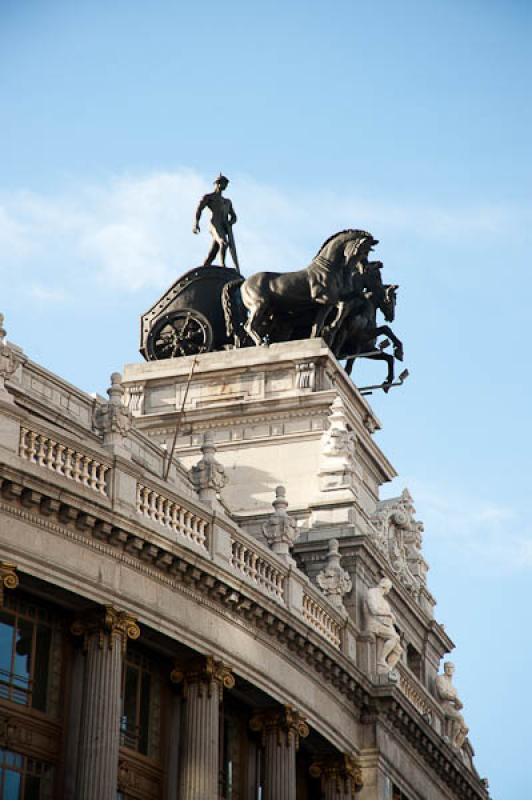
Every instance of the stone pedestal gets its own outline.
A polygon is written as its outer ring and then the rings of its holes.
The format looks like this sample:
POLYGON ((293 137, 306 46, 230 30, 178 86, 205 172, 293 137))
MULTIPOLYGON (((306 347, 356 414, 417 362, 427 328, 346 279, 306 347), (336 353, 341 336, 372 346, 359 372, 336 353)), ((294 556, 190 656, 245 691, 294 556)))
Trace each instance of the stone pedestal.
POLYGON ((115 800, 117 788, 118 759, 120 742, 120 691, 123 661, 128 637, 135 640, 141 633, 133 617, 108 605, 103 610, 97 611, 74 623, 71 631, 77 635, 83 635, 86 660, 80 728, 79 754, 76 795, 77 800, 115 800))
POLYGON ((175 669, 170 676, 174 682, 183 682, 185 698, 183 749, 180 767, 179 796, 180 800, 218 800, 220 743, 219 734, 220 730, 219 711, 223 688, 233 688, 235 680, 228 667, 210 656, 193 661, 183 670, 175 669))
POLYGON ((252 730, 262 731, 265 754, 265 775, 264 800, 296 800, 296 754, 299 744, 299 739, 308 735, 309 729, 303 717, 289 705, 283 708, 271 710, 255 715, 250 722, 252 730))

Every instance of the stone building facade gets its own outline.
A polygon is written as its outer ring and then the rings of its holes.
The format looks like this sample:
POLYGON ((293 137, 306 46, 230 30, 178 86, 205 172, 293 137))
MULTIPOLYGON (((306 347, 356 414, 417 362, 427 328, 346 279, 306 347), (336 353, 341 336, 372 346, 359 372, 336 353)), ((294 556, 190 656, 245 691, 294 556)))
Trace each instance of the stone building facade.
POLYGON ((473 753, 449 669, 438 678, 441 659, 454 645, 435 619, 422 550, 422 528, 407 490, 394 500, 379 501, 379 487, 396 473, 372 437, 380 422, 321 340, 314 340, 126 366, 123 376, 113 374, 107 399, 87 395, 30 360, 1 333, 0 354, 0 794, 2 798, 98 800, 487 800, 487 788, 474 769, 473 753))

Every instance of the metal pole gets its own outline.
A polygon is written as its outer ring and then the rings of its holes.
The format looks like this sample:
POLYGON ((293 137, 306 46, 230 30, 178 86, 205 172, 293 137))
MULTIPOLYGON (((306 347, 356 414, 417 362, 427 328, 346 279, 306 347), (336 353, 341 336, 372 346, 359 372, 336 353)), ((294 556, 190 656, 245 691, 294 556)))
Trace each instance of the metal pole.
POLYGON ((185 406, 191 381, 197 360, 197 356, 194 356, 188 377, 180 409, 178 413, 172 445, 168 457, 164 473, 164 480, 167 481, 180 429, 185 406))

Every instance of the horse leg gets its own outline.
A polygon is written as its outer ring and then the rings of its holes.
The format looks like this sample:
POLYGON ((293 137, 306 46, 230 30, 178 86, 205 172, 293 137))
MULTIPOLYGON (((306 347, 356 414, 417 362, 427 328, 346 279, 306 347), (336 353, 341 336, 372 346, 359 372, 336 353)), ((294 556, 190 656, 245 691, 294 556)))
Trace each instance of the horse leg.
POLYGON ((320 308, 316 314, 314 322, 311 331, 310 338, 316 338, 320 336, 323 330, 324 324, 328 314, 330 310, 330 306, 326 304, 322 304, 320 308))
POLYGON ((384 335, 388 337, 392 342, 394 346, 394 357, 398 360, 402 361, 404 356, 403 345, 401 341, 393 332, 389 326, 385 325, 381 325, 375 329, 375 336, 384 335))
POLYGON ((387 376, 386 380, 383 385, 384 392, 388 392, 391 384, 393 383, 395 374, 394 373, 394 356, 385 352, 381 352, 379 353, 375 353, 367 357, 375 360, 386 361, 388 366, 387 376))
POLYGON ((244 328, 247 333, 252 339, 256 345, 262 345, 263 341, 262 336, 259 331, 259 328, 266 316, 266 310, 263 303, 262 305, 254 305, 250 310, 248 319, 244 326, 244 328))

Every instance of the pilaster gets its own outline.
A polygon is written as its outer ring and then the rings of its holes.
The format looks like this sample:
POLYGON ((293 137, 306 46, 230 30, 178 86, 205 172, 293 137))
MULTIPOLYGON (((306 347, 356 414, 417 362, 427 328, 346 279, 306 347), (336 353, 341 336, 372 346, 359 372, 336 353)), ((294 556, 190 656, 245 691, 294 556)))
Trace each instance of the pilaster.
POLYGON ((76 798, 80 800, 112 800, 116 797, 120 738, 120 690, 123 661, 128 639, 138 639, 140 630, 134 618, 126 612, 117 610, 107 605, 103 609, 91 612, 73 623, 71 629, 73 634, 83 636, 86 659, 81 715, 76 798))
POLYGON ((211 656, 196 658, 183 669, 178 667, 171 672, 171 681, 184 684, 185 710, 183 750, 180 768, 180 800, 218 800, 218 790, 220 742, 219 737, 219 710, 224 688, 233 688, 235 680, 228 666, 211 656))
POLYGON ((265 755, 265 789, 264 800, 296 800, 296 755, 300 739, 309 735, 309 728, 304 718, 299 712, 288 704, 281 708, 273 709, 258 713, 251 718, 250 725, 252 730, 262 732, 265 755))

